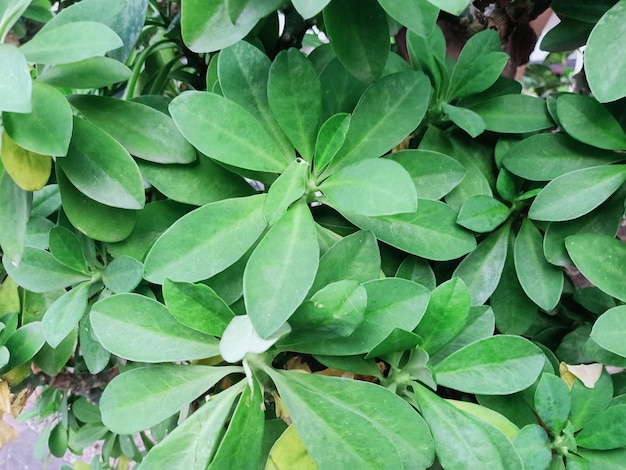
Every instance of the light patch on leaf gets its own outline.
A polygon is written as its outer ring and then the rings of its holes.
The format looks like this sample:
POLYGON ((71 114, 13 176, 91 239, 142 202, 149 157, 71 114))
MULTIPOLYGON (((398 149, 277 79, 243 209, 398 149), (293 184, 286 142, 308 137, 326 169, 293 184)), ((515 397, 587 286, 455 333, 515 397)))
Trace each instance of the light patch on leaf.
POLYGON ((571 365, 561 362, 560 365, 560 371, 561 377, 568 385, 570 389, 571 389, 576 378, 580 380, 587 388, 594 388, 602 373, 603 365, 598 363, 588 364, 571 365))

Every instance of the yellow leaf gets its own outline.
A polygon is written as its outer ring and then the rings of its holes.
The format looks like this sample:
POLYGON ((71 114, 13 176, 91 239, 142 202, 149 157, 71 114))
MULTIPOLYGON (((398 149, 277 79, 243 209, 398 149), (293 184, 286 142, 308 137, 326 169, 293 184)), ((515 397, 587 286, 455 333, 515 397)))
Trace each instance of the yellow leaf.
POLYGON ((11 415, 15 420, 23 410, 34 390, 29 390, 28 388, 24 388, 19 392, 17 396, 12 397, 11 404, 11 415))
POLYGON ((50 156, 45 156, 26 150, 19 146, 10 138, 6 132, 2 132, 1 158, 5 169, 18 186, 24 190, 29 191, 34 191, 42 189, 48 181, 51 173, 52 160, 50 156))
POLYGON ((5 381, 0 380, 0 420, 4 413, 8 413, 11 408, 11 402, 10 398, 11 394, 9 384, 5 381))
MULTIPOLYGON (((583 382, 584 385, 588 388, 594 388, 595 384, 601 376, 603 369, 603 365, 598 363, 588 364, 570 365, 562 363, 570 374, 571 374, 583 382)), ((563 376, 562 371, 561 374, 563 376)))
POLYGON ((91 470, 91 465, 85 462, 81 461, 77 461, 74 463, 73 470, 91 470))
POLYGON ((9 383, 10 386, 15 386, 21 383, 31 372, 30 363, 28 362, 14 368, 5 374, 3 374, 0 378, 9 383))
POLYGON ((289 424, 291 423, 289 413, 287 409, 283 403, 279 395, 275 391, 271 391, 275 401, 275 410, 276 418, 281 419, 289 424))
POLYGON ((14 281, 10 278, 8 276, 0 286, 0 317, 10 313, 15 313, 20 311, 20 301, 18 288, 14 281))
POLYGON ((292 469, 303 470, 317 470, 317 464, 308 453, 297 432, 294 426, 290 425, 278 439, 274 444, 270 451, 266 465, 265 470, 288 470, 292 469))
POLYGON ((17 433, 15 429, 8 423, 4 421, 0 420, 0 449, 6 444, 11 441, 17 438, 17 433))
POLYGON ((566 363, 562 362, 559 365, 559 369, 560 375, 563 381, 565 381, 569 388, 571 390, 575 381, 576 381, 576 376, 570 372, 568 368, 566 363))

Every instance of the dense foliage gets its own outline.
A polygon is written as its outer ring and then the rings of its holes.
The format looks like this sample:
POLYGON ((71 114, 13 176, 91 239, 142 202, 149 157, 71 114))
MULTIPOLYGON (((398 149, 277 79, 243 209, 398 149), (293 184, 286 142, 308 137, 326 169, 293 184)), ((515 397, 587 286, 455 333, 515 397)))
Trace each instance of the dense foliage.
MULTIPOLYGON (((52 2, 45 0, 0 0, 0 105, 2 130, 0 178, 0 412, 18 413, 24 400, 39 386, 36 406, 25 415, 47 420, 36 451, 41 457, 81 451, 102 439, 101 453, 90 462, 91 468, 194 469, 382 469, 621 469, 626 455, 626 331, 626 245, 616 236, 623 219, 626 194, 626 0, 481 3, 464 0, 182 0, 180 4, 149 0, 94 0, 52 2), (561 53, 586 45, 577 90, 565 91, 562 80, 548 81, 542 97, 523 93, 519 82, 501 75, 510 58, 502 49, 518 26, 499 27, 493 19, 520 16, 525 25, 550 5, 563 21, 543 39, 543 49, 561 53), (456 60, 446 55, 446 40, 436 18, 470 35, 456 60)), ((0 444, 13 436, 0 419, 0 444)))

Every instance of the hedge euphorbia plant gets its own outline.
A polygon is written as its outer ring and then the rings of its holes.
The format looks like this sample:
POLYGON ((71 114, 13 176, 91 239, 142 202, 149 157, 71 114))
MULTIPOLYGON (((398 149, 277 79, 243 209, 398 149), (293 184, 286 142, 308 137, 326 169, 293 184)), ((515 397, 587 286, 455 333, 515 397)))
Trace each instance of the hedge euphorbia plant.
POLYGON ((626 444, 611 423, 623 420, 623 377, 602 372, 602 365, 625 366, 626 352, 621 345, 625 247, 615 236, 624 214, 624 90, 616 74, 599 79, 597 69, 624 50, 601 45, 620 30, 624 2, 606 2, 597 10, 554 2, 554 10, 566 20, 546 43, 572 42, 582 29, 567 29, 569 19, 588 24, 587 74, 594 97, 565 93, 541 98, 524 95, 518 82, 500 76, 508 61, 497 31, 487 29, 470 37, 456 61, 447 56, 444 37, 435 19, 477 14, 468 2, 410 1, 403 10, 388 1, 217 1, 208 7, 198 0, 181 1, 180 29, 174 7, 144 0, 84 0, 50 15, 45 2, 0 4, 0 32, 15 31, 22 14, 46 25, 20 47, 2 44, 0 55, 10 72, 0 79, 2 118, 1 240, 3 263, 0 293, 0 373, 16 394, 44 384, 34 415, 51 417, 39 439, 56 455, 77 452, 103 438, 102 453, 91 462, 93 468, 123 467, 133 460, 142 468, 497 468, 508 469, 618 466, 626 444), (563 269, 575 266, 595 287, 574 287, 563 269), (406 25, 406 51, 390 43, 390 33, 406 25), (322 45, 305 31, 317 22, 331 41, 322 45), (315 49, 308 55, 291 46, 305 35, 315 49), (278 34, 278 12, 285 17, 283 35, 278 34), (599 363, 586 369, 568 364, 599 363))

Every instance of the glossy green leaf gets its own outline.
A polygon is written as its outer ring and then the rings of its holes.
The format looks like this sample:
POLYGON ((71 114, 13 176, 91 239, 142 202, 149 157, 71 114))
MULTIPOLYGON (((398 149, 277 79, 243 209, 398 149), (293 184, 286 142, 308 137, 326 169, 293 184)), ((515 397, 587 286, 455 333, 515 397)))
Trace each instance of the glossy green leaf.
POLYGON ((514 446, 524 463, 525 470, 533 470, 548 469, 552 457, 551 443, 545 430, 539 424, 531 424, 522 428, 512 441, 514 446))
POLYGON ((260 19, 273 12, 281 6, 281 0, 263 0, 259 1, 251 0, 227 0, 229 16, 233 24, 245 23, 260 19))
POLYGON ((130 360, 142 362, 157 362, 176 361, 207 358, 219 354, 217 342, 213 337, 198 332, 180 324, 163 305, 152 299, 135 294, 119 294, 102 299, 93 305, 91 313, 91 322, 95 336, 105 348, 114 354, 130 360), (126 336, 118 335, 120 331, 126 331, 126 336), (133 338, 132 342, 127 341, 127 336, 133 338))
POLYGON ((380 240, 407 252, 427 259, 438 260, 447 260, 457 258, 473 250, 475 246, 475 240, 473 235, 456 224, 457 213, 444 203, 424 199, 418 201, 418 209, 415 213, 375 217, 368 217, 350 213, 343 214, 348 220, 363 229, 372 230, 380 240))
POLYGON ((591 338, 603 348, 621 356, 626 357, 626 348, 623 339, 623 335, 626 328, 625 313, 626 315, 626 306, 621 305, 610 309, 603 313, 594 324, 591 334, 591 338))
POLYGON ((547 311, 554 309, 559 302, 564 282, 563 273, 560 269, 548 263, 543 255, 542 238, 538 230, 529 219, 524 219, 516 240, 514 248, 514 259, 515 267, 520 284, 525 292, 538 306, 547 311))
POLYGON ((302 303, 290 318, 289 323, 294 330, 301 330, 300 335, 296 332, 292 333, 290 341, 295 341, 294 335, 305 339, 313 337, 346 337, 353 333, 358 326, 362 323, 367 305, 367 290, 355 280, 344 280, 329 284, 317 292, 309 299, 302 303))
POLYGON ((505 221, 511 213, 511 209, 501 202, 494 198, 484 195, 477 195, 467 200, 462 206, 457 219, 458 224, 473 231, 483 233, 493 231, 505 221))
POLYGON ((444 64, 445 58, 446 42, 441 28, 435 27, 429 35, 423 36, 413 32, 412 29, 406 32, 407 46, 411 62, 416 70, 422 70, 430 79, 433 88, 437 96, 441 97, 446 90, 449 79, 449 74, 448 70, 444 64), (428 50, 428 54, 423 52, 428 50))
POLYGON ((24 55, 29 62, 33 63, 55 65, 76 62, 94 56, 99 55, 122 46, 122 42, 118 35, 106 25, 93 21, 78 21, 65 24, 59 27, 45 29, 36 34, 33 38, 20 48, 20 52, 24 55))
POLYGON ((618 2, 605 13, 592 30, 588 40, 584 58, 586 74, 591 90, 596 98, 602 102, 613 101, 626 96, 625 82, 621 79, 626 71, 624 57, 625 44, 624 40, 626 28, 622 20, 626 10, 626 6, 622 2, 618 2), (605 64, 612 64, 608 69, 605 64))
POLYGON ((257 22, 257 18, 249 22, 232 24, 228 9, 228 2, 217 2, 208 8, 203 0, 185 0, 181 11, 182 15, 181 24, 183 41, 193 52, 211 52, 219 50, 235 43, 246 36, 257 22))
POLYGON ((303 18, 307 19, 311 18, 321 12, 331 0, 295 0, 292 2, 294 7, 303 18))
POLYGON ((135 156, 152 162, 169 164, 176 163, 189 163, 195 160, 196 156, 194 149, 181 134, 170 117, 148 106, 138 103, 111 98, 89 95, 73 95, 69 97, 71 104, 80 111, 81 115, 101 129, 109 134, 125 147, 128 152, 135 156))
POLYGON ((124 239, 133 231, 138 211, 127 209, 123 209, 102 204, 86 196, 75 187, 61 170, 59 164, 56 168, 57 179, 64 211, 71 223, 80 231, 93 239, 108 242, 116 242, 124 239))
POLYGON ((467 0, 428 0, 428 2, 449 13, 453 15, 460 15, 470 2, 467 0))
POLYGON ((414 184, 409 175, 400 164, 386 159, 368 159, 343 168, 326 179, 319 187, 334 208, 341 212, 345 211, 367 216, 377 216, 404 213, 411 213, 417 211, 417 196, 414 184))
POLYGON ((1 158, 1 164, 17 185, 22 189, 26 191, 37 191, 42 189, 50 179, 52 163, 52 158, 47 155, 41 155, 27 150, 17 145, 9 136, 5 130, 2 133, 1 158))
POLYGON ((565 425, 566 420, 568 419, 571 407, 571 398, 570 391, 566 382, 559 377, 548 373, 543 373, 534 394, 534 408, 542 421, 555 435, 559 434, 565 425))
POLYGON ((265 419, 263 396, 263 390, 259 383, 252 382, 252 386, 248 385, 244 390, 236 407, 225 434, 208 469, 236 468, 245 469, 258 468, 262 450, 262 434, 264 429, 265 419), (245 452, 240 451, 245 447, 245 452))
POLYGON ((609 407, 603 411, 599 413, 592 419, 584 425, 582 430, 576 437, 576 442, 579 446, 590 449, 604 450, 620 448, 626 446, 626 437, 621 431, 623 423, 626 418, 626 405, 622 404, 609 407))
POLYGON ((41 74, 37 76, 37 81, 41 81, 53 86, 78 89, 100 88, 112 85, 116 83, 128 80, 131 76, 132 72, 125 65, 114 59, 107 57, 96 56, 72 63, 55 65, 48 68, 41 74))
POLYGON ((5 228, 0 231, 0 244, 3 254, 3 263, 9 263, 16 268, 19 268, 24 251, 27 232, 27 224, 29 219, 32 200, 32 194, 18 187, 10 176, 4 171, 0 173, 0 225, 5 228))
POLYGON ((301 156, 306 160, 310 162, 312 158, 321 117, 322 107, 321 85, 312 63, 298 49, 291 48, 278 54, 270 67, 267 92, 270 107, 275 117, 282 129, 301 156))
POLYGON ((401 469, 429 467, 434 459, 432 439, 425 422, 406 402, 385 388, 369 383, 344 379, 281 371, 268 370, 307 450, 321 468, 378 468, 385 467, 401 469), (347 427, 352 432, 346 433, 347 427))
POLYGON ((286 168, 287 164, 276 144, 258 120, 238 104, 223 97, 213 93, 189 91, 180 95, 171 102, 169 109, 174 121, 186 139, 203 153, 210 157, 227 164, 255 171, 280 172, 286 168), (220 116, 219 120, 214 119, 215 115, 220 116))
POLYGON ((511 440, 520 432, 519 428, 505 417, 505 416, 495 411, 476 403, 465 401, 450 399, 446 399, 446 401, 452 404, 457 408, 466 412, 496 427, 506 435, 511 440))
POLYGON ((194 284, 183 282, 174 282, 166 279, 163 285, 163 294, 166 306, 174 318, 184 325, 206 334, 220 337, 234 315, 232 311, 221 298, 209 286, 202 284, 194 284))
POLYGON ((0 76, 0 111, 18 112, 27 113, 31 112, 31 98, 32 82, 26 60, 24 56, 14 45, 6 44, 0 44, 0 60, 3 65, 3 72, 0 76))
POLYGON ((4 112, 2 116, 4 129, 16 144, 25 149, 43 155, 63 156, 67 153, 72 133, 72 115, 71 110, 63 94, 51 86, 36 80, 32 83, 32 108, 30 113, 18 113, 4 112))
POLYGON ((57 422, 57 424, 53 427, 48 440, 48 445, 51 454, 58 458, 62 458, 67 450, 68 440, 68 430, 62 422, 57 422))
POLYGON ((427 150, 403 150, 392 154, 386 158, 401 164, 410 174, 417 192, 419 198, 436 200, 440 199, 450 192, 462 181, 466 174, 465 168, 455 159, 438 152, 427 150))
POLYGON ((206 470, 208 464, 213 457, 216 451, 223 433, 223 428, 230 414, 233 403, 247 382, 241 381, 228 389, 211 397, 208 401, 171 432, 146 455, 139 467, 143 470, 158 470, 165 466, 174 468, 179 466, 189 470, 206 470))
POLYGON ((251 196, 253 197, 230 199, 209 204, 193 211, 181 218, 159 237, 145 259, 144 277, 150 282, 163 283, 166 278, 176 281, 194 282, 212 277, 237 261, 254 243, 266 227, 262 211, 265 196, 251 196), (197 233, 202 233, 202 237, 198 237, 197 233))
POLYGON ((395 276, 400 278, 407 279, 422 285, 432 291, 436 286, 436 280, 435 275, 430 265, 426 260, 410 255, 400 264, 397 270, 395 276))
POLYGON ((152 185, 171 200, 191 205, 200 206, 225 199, 248 196, 254 194, 254 190, 243 178, 227 170, 209 158, 199 154, 194 162, 186 164, 171 164, 165 165, 143 161, 137 161, 138 166, 144 178, 152 185))
POLYGON ((438 384, 444 386, 469 393, 484 394, 510 394, 524 389, 533 384, 541 372, 545 362, 545 356, 539 348, 527 340, 521 337, 504 335, 497 335, 477 341, 453 353, 434 366, 438 384))
POLYGON ((274 225, 284 214, 292 203, 304 196, 310 165, 303 160, 297 157, 286 169, 272 184, 267 195, 263 210, 265 219, 270 226, 274 225))
POLYGON ((3 262, 4 268, 9 276, 19 285, 33 292, 47 292, 66 287, 73 284, 87 280, 90 280, 88 276, 65 266, 57 261, 50 252, 40 249, 30 247, 26 246, 24 249, 19 265, 15 266, 8 258, 6 252, 3 256, 3 262))
POLYGON ((460 128, 467 132, 471 137, 475 138, 484 132, 486 128, 484 120, 475 112, 467 108, 459 107, 444 103, 442 107, 443 110, 449 119, 460 128))
POLYGON ((575 219, 590 212, 601 204, 626 182, 626 165, 604 165, 574 171, 561 176, 551 181, 536 197, 529 211, 529 217, 537 220, 560 221, 575 219))
POLYGON ((599 413, 608 407, 613 397, 614 388, 611 376, 604 370, 593 388, 586 387, 581 380, 576 380, 573 384, 571 390, 571 409, 570 418, 575 431, 579 430, 599 413))
POLYGON ((266 338, 277 330, 287 320, 300 304, 313 284, 319 261, 319 248, 314 221, 306 204, 295 204, 283 216, 266 234, 253 252, 246 266, 243 277, 244 289, 244 296, 247 312, 259 336, 266 338))
POLYGON ((111 357, 111 353, 103 347, 95 337, 94 337, 90 320, 90 315, 85 315, 79 324, 79 343, 82 355, 88 370, 92 374, 97 374, 105 369, 109 363, 111 357))
POLYGON ((335 244, 321 257, 316 275, 311 291, 313 293, 318 291, 326 285, 343 280, 352 280, 364 282, 379 278, 381 263, 379 249, 375 237, 371 231, 359 231, 345 237, 335 244))
POLYGON ((393 278, 386 278, 367 282, 363 284, 367 293, 367 306, 362 324, 349 336, 344 338, 311 338, 307 341, 290 342, 291 334, 279 343, 280 349, 328 355, 353 355, 366 353, 380 343, 396 328, 412 331, 422 318, 428 304, 429 292, 425 287, 405 279, 393 278), (411 311, 411 315, 406 314, 411 311))
POLYGON ((4 345, 10 352, 10 357, 7 364, 0 368, 0 374, 4 374, 9 371, 18 366, 25 363, 34 357, 37 352, 41 349, 45 342, 45 338, 41 326, 41 322, 36 321, 24 325, 19 328, 9 337, 4 345))
POLYGON ((619 161, 621 157, 617 153, 601 150, 581 143, 562 133, 544 133, 531 136, 514 145, 504 156, 503 163, 506 168, 513 173, 526 179, 537 181, 549 181, 570 172, 595 166, 606 165, 619 161))
POLYGON ((106 267, 102 275, 102 279, 106 287, 115 293, 128 293, 133 291, 139 284, 142 280, 143 276, 143 264, 139 261, 133 258, 126 256, 119 256, 112 260, 106 267))
POLYGON ((180 366, 167 364, 131 369, 116 377, 108 384, 100 400, 100 407, 103 422, 111 431, 121 434, 132 434, 146 429, 157 424, 177 412, 204 393, 226 375, 240 371, 240 367, 212 367, 197 365, 180 366))
POLYGON ((327 172, 330 173, 357 161, 380 156, 398 144, 416 128, 424 116, 430 99, 430 85, 426 75, 413 71, 408 71, 385 76, 369 87, 362 96, 353 112, 344 144, 329 166, 327 172))
POLYGON ((471 110, 478 114, 484 121, 487 130, 502 133, 523 133, 541 130, 553 127, 555 125, 547 111, 546 104, 544 100, 526 95, 504 95, 481 102, 471 107, 471 110))
POLYGON ((139 170, 132 158, 121 145, 110 136, 92 124, 75 117, 74 124, 74 130, 67 157, 58 160, 57 164, 76 188, 91 199, 109 206, 125 209, 139 209, 143 207, 145 198, 143 184, 139 170))
POLYGON ((506 224, 483 240, 474 251, 467 255, 454 271, 453 276, 458 276, 466 285, 470 293, 472 305, 483 305, 487 300, 495 290, 500 280, 503 270, 508 249, 508 242, 510 230, 510 224, 506 224))
POLYGON ((439 13, 439 8, 432 3, 426 1, 414 0, 400 3, 392 0, 379 0, 380 5, 384 8, 388 15, 411 30, 420 35, 425 37, 432 33, 439 13))
POLYGON ((321 69, 319 73, 322 90, 322 118, 325 119, 337 113, 351 113, 356 106, 361 96, 368 87, 367 83, 361 81, 352 75, 336 57, 331 48, 328 57, 328 63, 318 65, 321 69))
POLYGON ((78 237, 71 231, 61 226, 54 226, 49 233, 49 243, 50 251, 56 260, 70 268, 85 273, 89 273, 87 263, 78 237))
POLYGON ((55 349, 61 342, 78 324, 87 309, 88 294, 90 286, 88 283, 81 283, 58 299, 47 309, 41 323, 41 327, 48 344, 55 349))
POLYGON ((472 470, 485 467, 504 470, 522 470, 524 466, 513 446, 504 433, 492 425, 466 412, 459 409, 417 383, 413 388, 420 411, 429 427, 434 439, 437 458, 443 468, 452 468, 462 470, 472 470))
POLYGON ((389 34, 386 13, 375 0, 360 1, 354 0, 346 0, 341 2, 331 2, 324 10, 324 24, 333 49, 344 66, 358 79, 365 82, 372 82, 381 76, 386 63, 390 47, 389 34))
POLYGON ((321 174, 325 167, 330 163, 344 143, 350 121, 350 115, 346 113, 339 113, 332 116, 325 122, 321 125, 317 138, 314 159, 314 170, 317 175, 321 174))
POLYGON ((414 350, 422 341, 421 337, 411 332, 398 328, 396 328, 390 332, 388 336, 375 346, 365 357, 365 359, 372 359, 378 357, 383 357, 389 354, 410 350, 414 350))

